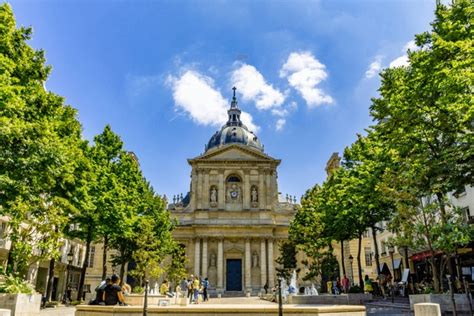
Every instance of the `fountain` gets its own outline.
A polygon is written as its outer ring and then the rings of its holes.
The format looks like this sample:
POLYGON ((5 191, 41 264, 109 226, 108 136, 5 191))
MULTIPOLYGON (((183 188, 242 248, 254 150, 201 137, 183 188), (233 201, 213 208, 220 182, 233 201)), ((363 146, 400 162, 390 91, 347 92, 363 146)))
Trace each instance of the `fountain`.
POLYGON ((292 276, 290 280, 290 284, 288 290, 289 294, 296 294, 297 290, 297 286, 296 281, 297 277, 295 269, 292 274, 292 276))

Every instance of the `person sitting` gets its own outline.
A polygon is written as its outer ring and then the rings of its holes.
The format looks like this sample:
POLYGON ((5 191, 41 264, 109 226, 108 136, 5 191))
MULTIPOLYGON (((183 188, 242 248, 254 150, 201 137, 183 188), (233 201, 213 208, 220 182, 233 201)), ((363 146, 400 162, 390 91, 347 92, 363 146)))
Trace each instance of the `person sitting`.
POLYGON ((122 292, 122 288, 119 285, 120 278, 116 275, 111 276, 111 283, 106 286, 104 290, 103 297, 103 299, 105 303, 105 305, 115 305, 119 304, 122 305, 126 305, 125 302, 122 292))
POLYGON ((373 291, 372 282, 368 275, 365 275, 364 284, 364 292, 367 293, 372 293, 373 291))
POLYGON ((165 296, 169 295, 169 285, 167 280, 164 280, 161 285, 159 291, 161 295, 165 295, 165 296))
POLYGON ((122 291, 124 296, 128 296, 132 292, 131 287, 130 285, 124 282, 122 286, 122 291))
POLYGON ((89 304, 90 305, 103 305, 105 304, 103 298, 104 291, 106 286, 111 283, 111 278, 107 276, 106 280, 102 281, 97 287, 95 290, 96 292, 96 297, 95 299, 90 301, 89 304))

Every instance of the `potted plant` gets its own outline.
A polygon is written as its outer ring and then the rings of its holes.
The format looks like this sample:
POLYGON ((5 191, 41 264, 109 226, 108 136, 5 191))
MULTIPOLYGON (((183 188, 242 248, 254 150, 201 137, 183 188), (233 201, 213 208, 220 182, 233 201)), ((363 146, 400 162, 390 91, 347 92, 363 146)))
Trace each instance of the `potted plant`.
POLYGON ((0 276, 0 308, 10 309, 13 316, 17 314, 30 315, 39 315, 41 302, 41 294, 36 293, 32 285, 24 280, 22 278, 12 274, 4 274, 0 276))

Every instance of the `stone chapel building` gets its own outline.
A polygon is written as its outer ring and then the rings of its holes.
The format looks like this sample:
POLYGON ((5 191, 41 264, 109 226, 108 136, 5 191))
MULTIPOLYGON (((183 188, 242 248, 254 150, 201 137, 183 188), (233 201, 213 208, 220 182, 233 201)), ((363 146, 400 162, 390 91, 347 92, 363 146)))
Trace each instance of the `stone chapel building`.
POLYGON ((169 207, 172 217, 179 221, 174 233, 174 238, 185 247, 188 260, 188 273, 204 278, 209 277, 210 290, 219 293, 257 293, 263 290, 266 283, 270 290, 276 283, 275 259, 279 256, 277 242, 288 239, 288 227, 296 211, 296 199, 288 198, 280 202, 277 179, 277 168, 282 160, 273 158, 264 152, 264 148, 257 136, 242 123, 234 89, 234 94, 228 114, 228 122, 210 138, 203 154, 187 160, 192 169, 190 191, 186 196, 175 198, 169 207))

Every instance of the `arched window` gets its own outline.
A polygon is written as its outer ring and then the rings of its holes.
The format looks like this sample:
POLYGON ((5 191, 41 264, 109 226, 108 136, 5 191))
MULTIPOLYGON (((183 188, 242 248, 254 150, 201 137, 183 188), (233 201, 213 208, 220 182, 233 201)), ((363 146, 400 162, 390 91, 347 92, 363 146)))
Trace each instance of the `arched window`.
POLYGON ((240 176, 239 178, 237 175, 231 175, 227 178, 227 182, 241 182, 240 176))

